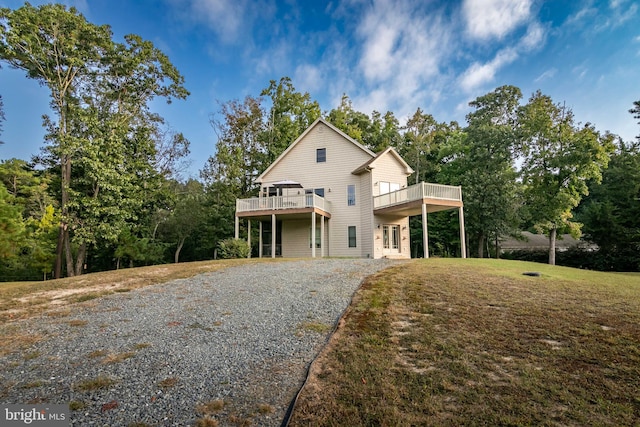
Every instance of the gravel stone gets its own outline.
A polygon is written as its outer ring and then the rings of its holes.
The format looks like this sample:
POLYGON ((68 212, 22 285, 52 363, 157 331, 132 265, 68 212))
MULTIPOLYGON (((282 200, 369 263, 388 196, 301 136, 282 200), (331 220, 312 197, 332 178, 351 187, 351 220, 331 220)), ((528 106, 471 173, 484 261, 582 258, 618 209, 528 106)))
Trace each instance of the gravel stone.
POLYGON ((21 330, 46 337, 25 351, 0 357, 0 403, 73 403, 79 409, 71 411, 70 426, 127 426, 131 425, 172 426, 193 426, 201 415, 196 406, 214 400, 224 400, 224 408, 211 416, 222 425, 279 426, 287 408, 304 381, 307 368, 326 342, 337 321, 364 278, 397 262, 389 260, 353 259, 321 259, 244 265, 109 296, 75 305, 70 316, 61 318, 43 316, 20 322, 21 330), (102 378, 112 379, 112 384, 98 387, 95 380, 102 378))

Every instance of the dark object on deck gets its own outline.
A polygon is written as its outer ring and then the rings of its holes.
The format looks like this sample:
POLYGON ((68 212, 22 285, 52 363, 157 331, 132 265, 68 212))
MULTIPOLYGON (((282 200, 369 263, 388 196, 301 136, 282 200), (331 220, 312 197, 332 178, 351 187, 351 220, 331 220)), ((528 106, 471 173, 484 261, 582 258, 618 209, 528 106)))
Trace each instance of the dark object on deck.
POLYGON ((523 275, 535 277, 539 277, 540 275, 540 273, 538 272, 524 272, 523 275))

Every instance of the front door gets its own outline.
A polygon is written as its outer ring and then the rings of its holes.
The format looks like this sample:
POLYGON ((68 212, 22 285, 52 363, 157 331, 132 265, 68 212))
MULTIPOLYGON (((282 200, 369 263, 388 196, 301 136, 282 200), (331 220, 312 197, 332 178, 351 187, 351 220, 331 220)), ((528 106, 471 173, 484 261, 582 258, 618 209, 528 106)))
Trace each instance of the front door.
POLYGON ((383 225, 383 255, 396 255, 400 253, 400 225, 383 225))

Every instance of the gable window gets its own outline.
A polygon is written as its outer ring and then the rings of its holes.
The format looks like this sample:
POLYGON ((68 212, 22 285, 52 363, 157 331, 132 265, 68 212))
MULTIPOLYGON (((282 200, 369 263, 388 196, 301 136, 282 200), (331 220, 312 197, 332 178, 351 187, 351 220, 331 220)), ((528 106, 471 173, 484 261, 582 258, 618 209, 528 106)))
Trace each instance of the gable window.
POLYGON ((317 163, 321 163, 326 162, 326 148, 320 148, 316 150, 316 159, 317 163))
POLYGON ((348 247, 353 248, 357 247, 356 246, 356 226, 348 226, 348 247))
POLYGON ((356 204, 356 189, 355 185, 348 185, 347 190, 347 202, 348 206, 355 206, 356 204))

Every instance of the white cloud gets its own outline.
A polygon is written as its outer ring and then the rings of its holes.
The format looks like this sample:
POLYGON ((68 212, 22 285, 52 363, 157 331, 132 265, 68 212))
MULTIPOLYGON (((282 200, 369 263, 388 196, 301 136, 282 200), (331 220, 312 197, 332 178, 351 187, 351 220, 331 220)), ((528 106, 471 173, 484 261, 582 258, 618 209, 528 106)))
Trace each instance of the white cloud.
POLYGON ((322 77, 322 73, 319 67, 309 64, 302 64, 297 66, 295 70, 293 79, 294 85, 302 91, 313 92, 322 89, 324 83, 322 77))
POLYGON ((570 16, 566 19, 565 24, 570 26, 577 25, 584 21, 597 15, 598 11, 597 9, 589 6, 586 6, 573 15, 570 16))
POLYGON ((465 0, 462 7, 462 12, 466 25, 467 32, 472 38, 484 41, 492 39, 502 39, 516 28, 529 20, 531 16, 531 12, 532 0, 465 0))
POLYGON ((254 0, 165 0, 173 5, 173 9, 177 15, 187 22, 203 23, 213 31, 221 42, 228 44, 236 43, 240 40, 245 40, 253 35, 255 21, 259 17, 265 21, 271 21, 275 10, 274 4, 269 0, 262 1, 254 0))
POLYGON ((477 62, 473 63, 461 76, 459 80, 460 85, 465 92, 470 92, 482 85, 493 80, 498 70, 504 66, 510 64, 518 58, 518 54, 516 50, 512 48, 505 48, 497 53, 493 60, 484 64, 477 62))
POLYGON ((519 41, 518 46, 521 50, 528 51, 539 49, 544 43, 546 36, 546 31, 539 23, 535 22, 530 24, 524 37, 519 41))
POLYGON ((425 97, 437 95, 433 88, 439 79, 443 62, 453 51, 451 37, 453 30, 452 25, 446 21, 442 12, 437 10, 427 13, 418 6, 386 0, 376 0, 371 6, 366 8, 357 27, 356 34, 361 44, 355 53, 358 63, 358 70, 364 78, 365 86, 353 99, 355 107, 364 111, 376 110, 383 112, 389 109, 399 110, 410 104, 415 108, 425 97))
POLYGON ((544 72, 534 80, 536 83, 542 81, 549 79, 552 79, 557 74, 558 70, 558 69, 554 67, 544 72))

